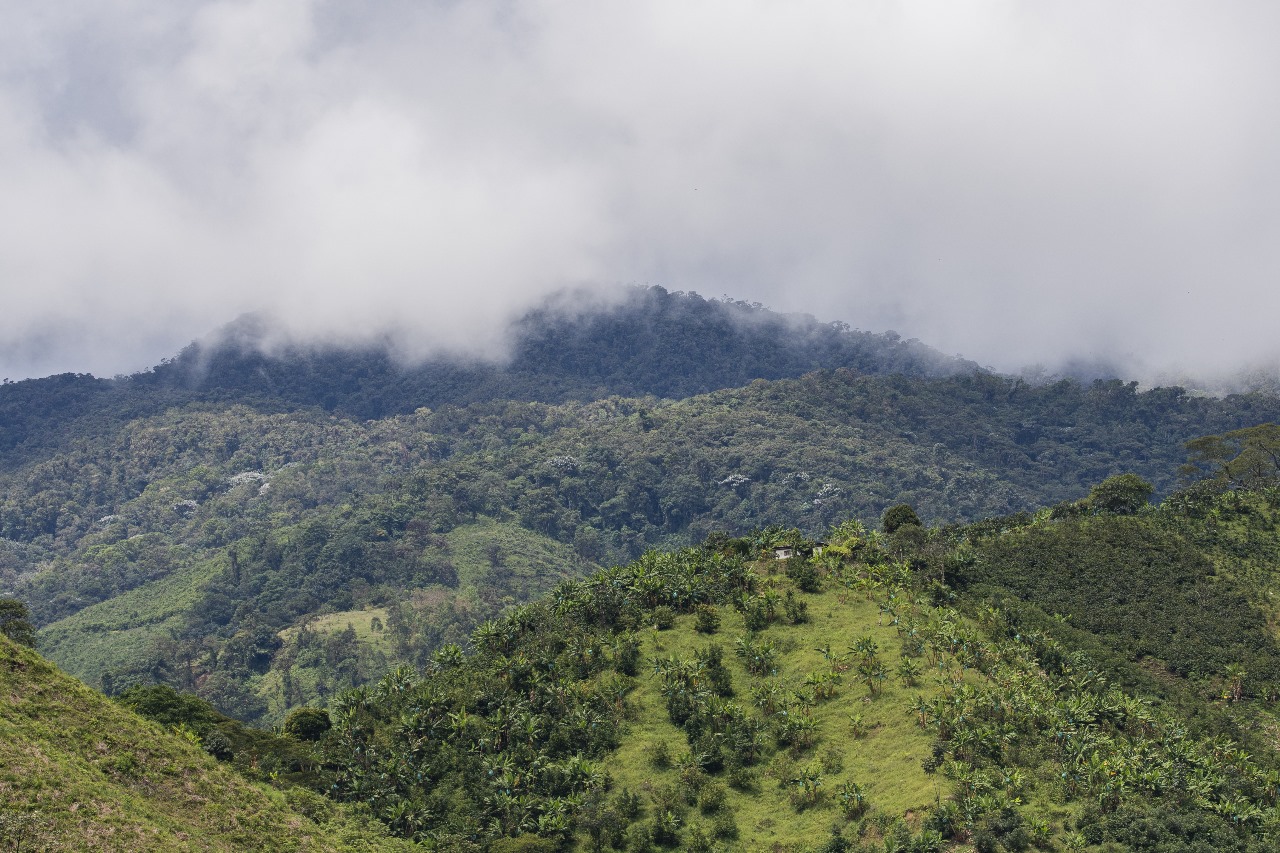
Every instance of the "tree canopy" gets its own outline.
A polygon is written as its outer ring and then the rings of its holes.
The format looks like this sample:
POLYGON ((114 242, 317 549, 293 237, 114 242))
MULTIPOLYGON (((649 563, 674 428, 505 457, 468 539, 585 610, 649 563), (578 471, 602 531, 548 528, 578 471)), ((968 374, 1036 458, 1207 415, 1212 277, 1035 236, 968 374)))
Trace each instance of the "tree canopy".
POLYGON ((17 643, 30 647, 34 647, 36 638, 35 628, 30 621, 30 615, 26 606, 22 601, 12 598, 0 598, 0 633, 17 643))
POLYGON ((1193 478, 1198 475, 1204 475, 1228 488, 1260 488, 1280 481, 1280 426, 1273 423, 1265 423, 1216 435, 1206 435, 1187 442, 1188 461, 1182 470, 1184 476, 1193 478))

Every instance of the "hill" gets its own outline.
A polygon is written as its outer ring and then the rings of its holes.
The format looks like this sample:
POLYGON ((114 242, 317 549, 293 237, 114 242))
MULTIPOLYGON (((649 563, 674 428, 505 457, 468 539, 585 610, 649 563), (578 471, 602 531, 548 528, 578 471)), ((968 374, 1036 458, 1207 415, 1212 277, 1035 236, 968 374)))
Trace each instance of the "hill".
MULTIPOLYGON (((330 729, 285 753, 199 702, 159 688, 131 688, 121 700, 179 728, 149 725, 58 673, 30 652, 5 642, 3 735, 8 833, 50 829, 68 850, 85 846, 83 839, 155 838, 157 850, 223 830, 232 849, 250 831, 273 847, 279 819, 305 840, 318 814, 334 849, 376 849, 377 836, 300 788, 272 791, 246 781, 199 750, 235 752, 242 773, 277 766, 353 805, 363 804, 395 835, 441 850, 1191 850, 1267 851, 1280 844, 1279 661, 1275 565, 1280 552, 1280 488, 1232 489, 1230 463, 1217 476, 1148 506, 1149 485, 1130 475, 1110 478, 1077 502, 965 524, 925 527, 905 509, 887 515, 883 534, 844 521, 815 542, 794 529, 770 528, 744 538, 713 534, 699 547, 645 554, 626 565, 561 580, 550 592, 484 621, 461 643, 444 638, 419 666, 402 665, 330 698, 330 729), (222 800, 191 783, 196 769, 218 785, 222 800), (188 815, 187 795, 206 798, 197 816, 188 815)), ((297 657, 322 655, 333 637, 370 651, 396 649, 393 609, 338 612, 273 635, 297 657)), ((460 525, 455 553, 505 535, 460 525)))
POLYGON ((141 718, 58 671, 33 652, 0 636, 0 793, 0 844, 11 850, 81 851, 86 850, 345 850, 388 851, 409 849, 378 826, 355 818, 315 794, 296 788, 281 790, 251 782, 201 750, 191 738, 141 718))
POLYGON ((589 294, 562 293, 515 321, 510 328, 510 353, 494 363, 461 361, 445 356, 406 366, 384 350, 272 345, 273 326, 259 318, 245 318, 156 369, 148 379, 161 387, 189 389, 208 399, 265 395, 294 405, 315 406, 365 420, 409 413, 418 408, 503 400, 558 402, 619 396, 679 399, 763 379, 794 378, 817 369, 843 367, 868 375, 946 376, 978 370, 977 364, 944 355, 917 341, 904 341, 895 333, 878 334, 856 330, 841 322, 822 323, 807 315, 782 315, 742 301, 707 300, 694 293, 670 292, 658 286, 611 291, 603 302, 589 294))
POLYGON ((871 525, 892 505, 909 501, 926 523, 964 523, 1077 499, 1106 477, 1129 470, 1169 494, 1190 440, 1280 419, 1280 398, 1263 394, 1210 398, 1116 381, 1038 383, 987 374, 917 343, 650 287, 631 291, 618 305, 588 310, 552 303, 520 321, 512 357, 504 366, 444 362, 402 368, 385 351, 259 350, 270 330, 246 324, 145 374, 112 380, 70 376, 0 386, 0 593, 27 600, 39 626, 41 648, 68 671, 110 691, 156 680, 195 692, 242 720, 279 723, 290 706, 327 699, 402 661, 422 666, 438 646, 465 638, 474 626, 571 578, 658 549, 695 544, 718 530, 736 535, 784 521, 813 536, 849 517, 871 525))
MULTIPOLYGON (((833 529, 822 546, 780 529, 749 539, 718 539, 699 549, 659 554, 561 586, 552 596, 480 626, 472 637, 473 656, 446 645, 423 674, 404 668, 335 701, 333 728, 321 744, 327 762, 338 769, 337 796, 379 802, 382 817, 401 834, 447 845, 464 838, 490 839, 494 849, 885 850, 1270 850, 1279 842, 1273 673, 1264 666, 1246 682, 1225 660, 1249 648, 1248 666, 1278 659, 1276 639, 1250 588, 1233 585, 1227 572, 1170 526, 1186 512, 1179 502, 1120 516, 1102 508, 1096 499, 1070 518, 1048 512, 952 530, 905 525, 885 536, 851 523, 833 529), (1023 591, 1003 584, 1002 547, 1054 577, 1069 574, 1074 558, 1034 540, 1075 542, 1082 534, 1097 558, 1106 555, 1116 588, 1127 580, 1145 608, 1173 598, 1144 646, 1107 620, 1126 611, 1113 597, 1077 595, 1064 621, 1047 614, 1049 592, 1031 592, 1029 610, 999 602, 1023 591), (1216 633, 1178 623, 1204 595, 1217 596, 1238 617, 1216 633), (958 590, 941 583, 947 575, 966 577, 958 590), (797 556, 775 559, 779 545, 791 546, 797 556), (1161 632, 1180 637, 1176 645, 1160 645, 1161 632), (1167 562, 1170 547, 1187 553, 1167 562)), ((1233 523, 1280 503, 1274 493, 1203 496, 1202 503, 1233 523)), ((1275 519, 1269 515, 1254 537, 1277 542, 1275 519)))
POLYGON ((376 419, 432 407, 504 400, 551 402, 651 395, 676 399, 764 379, 796 377, 816 369, 843 367, 874 375, 942 376, 975 370, 978 365, 943 355, 917 341, 904 341, 894 333, 874 334, 804 316, 776 314, 760 306, 650 288, 621 288, 606 301, 580 294, 564 293, 515 321, 509 330, 510 352, 489 361, 440 356, 406 365, 381 346, 349 347, 279 343, 276 327, 261 317, 245 317, 149 370, 132 376, 107 379, 69 374, 0 385, 0 469, 41 459, 83 437, 111 430, 128 421, 192 403, 247 403, 270 412, 314 407, 356 420, 376 419))
POLYGON ((814 536, 845 517, 872 523, 892 504, 910 501, 926 521, 955 523, 1073 500, 1106 476, 1129 469, 1169 490, 1190 438, 1280 417, 1280 401, 1260 394, 1214 400, 1117 383, 1031 385, 985 374, 936 379, 862 376, 838 369, 675 401, 618 398, 556 405, 507 401, 428 410, 374 421, 353 421, 315 409, 265 413, 246 405, 187 404, 78 441, 74 449, 0 476, 0 590, 27 600, 41 627, 41 645, 61 666, 92 683, 116 688, 155 678, 201 694, 242 719, 279 721, 285 709, 358 683, 397 661, 422 663, 439 644, 465 636, 479 622, 600 565, 630 559, 649 548, 688 545, 717 530, 740 533, 785 520, 814 536), (377 643, 325 639, 310 654, 283 640, 281 632, 337 611, 367 625, 373 609, 386 613, 377 643))

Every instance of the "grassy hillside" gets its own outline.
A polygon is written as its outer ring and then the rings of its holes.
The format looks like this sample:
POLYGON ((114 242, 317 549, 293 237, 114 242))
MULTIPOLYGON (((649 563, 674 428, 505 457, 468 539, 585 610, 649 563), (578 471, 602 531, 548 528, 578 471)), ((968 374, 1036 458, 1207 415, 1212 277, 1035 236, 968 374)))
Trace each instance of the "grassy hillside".
MULTIPOLYGON (((856 784, 866 816, 874 815, 880 828, 906 816, 917 816, 954 791, 951 781, 923 769, 934 738, 913 720, 912 703, 937 699, 943 692, 931 677, 907 686, 898 673, 905 658, 899 632, 883 618, 875 602, 835 583, 825 593, 801 594, 809 620, 799 624, 780 623, 766 630, 756 645, 770 644, 776 650, 763 677, 752 676, 745 659, 734 652, 740 641, 751 636, 742 613, 723 607, 720 627, 712 634, 698 632, 696 614, 680 615, 669 630, 647 632, 641 645, 641 658, 648 663, 628 697, 629 717, 619 750, 606 764, 616 785, 654 800, 670 788, 695 801, 683 813, 685 842, 702 836, 733 841, 725 827, 737 826, 737 849, 803 848, 849 818, 841 796, 856 784), (662 660, 694 660, 714 647, 722 648, 732 698, 768 728, 779 713, 767 714, 770 700, 788 703, 812 727, 785 747, 765 739, 759 764, 737 775, 701 773, 684 729, 671 720, 663 693, 663 681, 652 672, 662 660), (874 689, 859 680, 854 645, 868 637, 879 647, 878 658, 891 675, 874 689)), ((791 588, 777 567, 762 562, 763 593, 791 588)))
POLYGON ((376 826, 356 820, 316 795, 299 789, 284 791, 249 782, 176 733, 138 717, 63 674, 34 653, 0 636, 0 844, 7 850, 81 851, 190 850, 407 850, 376 826))
POLYGON ((115 672, 151 672, 161 665, 156 656, 163 642, 185 627, 187 615, 202 597, 201 589, 222 567, 206 563, 182 568, 165 577, 86 608, 45 628, 40 635, 40 648, 43 654, 70 674, 94 683, 101 683, 103 677, 115 672))

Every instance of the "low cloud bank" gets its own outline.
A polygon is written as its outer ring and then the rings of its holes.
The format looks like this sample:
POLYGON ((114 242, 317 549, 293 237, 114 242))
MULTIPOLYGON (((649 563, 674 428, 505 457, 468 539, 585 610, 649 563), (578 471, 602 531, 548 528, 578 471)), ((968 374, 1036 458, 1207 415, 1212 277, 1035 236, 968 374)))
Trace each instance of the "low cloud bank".
POLYGON ((0 375, 15 378, 68 370, 110 374, 141 369, 247 311, 279 316, 292 339, 345 343, 385 340, 408 359, 445 351, 500 357, 509 323, 555 290, 635 283, 741 298, 874 330, 890 329, 1002 370, 1104 362, 1138 378, 1203 376, 1276 363, 1280 144, 1280 57, 1270 45, 1280 11, 1254 4, 1133 3, 876 3, 661 2, 621 6, 582 2, 386 3, 359 9, 330 0, 121 3, 74 2, 5 11, 0 36, 0 276, 0 375))

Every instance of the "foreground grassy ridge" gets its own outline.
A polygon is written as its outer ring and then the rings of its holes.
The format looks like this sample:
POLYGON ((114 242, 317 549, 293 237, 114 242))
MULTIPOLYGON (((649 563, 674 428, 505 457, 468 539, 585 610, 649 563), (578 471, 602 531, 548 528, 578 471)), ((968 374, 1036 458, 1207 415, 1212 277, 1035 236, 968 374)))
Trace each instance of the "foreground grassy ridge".
POLYGON ((254 784, 224 767, 187 740, 120 707, 62 673, 34 653, 0 636, 0 844, 4 849, 85 850, 364 850, 373 851, 407 849, 403 843, 386 837, 378 827, 357 822, 318 796, 299 790, 286 792, 254 784))

